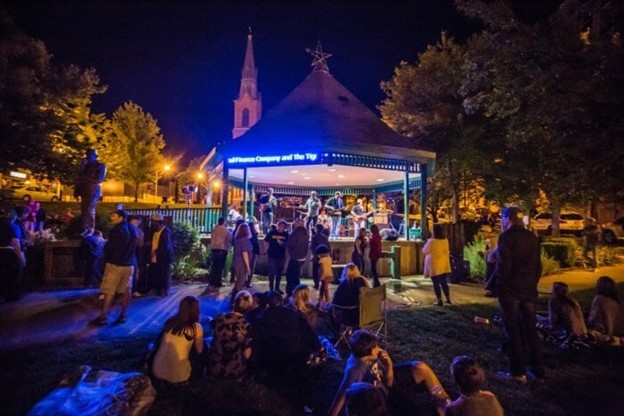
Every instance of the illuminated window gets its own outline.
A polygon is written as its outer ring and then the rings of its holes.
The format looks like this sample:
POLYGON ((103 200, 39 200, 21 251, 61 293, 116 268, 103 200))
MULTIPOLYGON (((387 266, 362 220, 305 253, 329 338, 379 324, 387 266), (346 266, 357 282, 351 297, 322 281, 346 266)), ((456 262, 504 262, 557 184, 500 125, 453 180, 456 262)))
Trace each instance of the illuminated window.
POLYGON ((242 127, 249 127, 249 111, 248 109, 244 109, 242 113, 242 127))

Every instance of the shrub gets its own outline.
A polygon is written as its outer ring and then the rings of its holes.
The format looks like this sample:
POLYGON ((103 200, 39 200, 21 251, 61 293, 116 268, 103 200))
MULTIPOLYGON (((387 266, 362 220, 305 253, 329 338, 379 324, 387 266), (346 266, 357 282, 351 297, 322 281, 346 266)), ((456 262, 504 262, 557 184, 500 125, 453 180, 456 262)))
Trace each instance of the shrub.
POLYGON ((174 259, 180 259, 190 255, 200 246, 200 237, 197 229, 186 222, 176 222, 173 227, 172 234, 174 249, 174 259))
POLYGON ((470 277, 474 279, 484 280, 486 276, 486 260, 484 254, 486 244, 485 239, 476 238, 475 241, 464 246, 463 253, 464 260, 469 262, 470 266, 469 269, 470 277))
POLYGON ((597 249, 597 264, 600 266, 611 266, 616 264, 620 262, 616 250, 612 247, 603 246, 599 246, 597 249))
POLYGON ((542 252, 544 252, 559 262, 560 267, 571 267, 575 265, 577 254, 578 245, 575 239, 571 238, 552 238, 542 243, 542 252))
POLYGON ((193 280, 196 275, 198 270, 193 261, 192 262, 189 255, 181 257, 174 260, 172 274, 174 278, 185 280, 193 280))
POLYGON ((546 276, 558 273, 560 269, 560 265, 558 261, 552 257, 548 255, 544 250, 541 254, 542 272, 542 276, 546 276))

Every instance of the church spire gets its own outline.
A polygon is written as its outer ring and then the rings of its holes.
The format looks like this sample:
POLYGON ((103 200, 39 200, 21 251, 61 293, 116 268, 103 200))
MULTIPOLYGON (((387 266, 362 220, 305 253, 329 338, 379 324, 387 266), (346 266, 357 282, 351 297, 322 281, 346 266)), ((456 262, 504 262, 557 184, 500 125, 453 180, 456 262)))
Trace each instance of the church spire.
POLYGON ((249 32, 247 36, 247 42, 245 55, 241 77, 241 81, 238 98, 234 102, 234 127, 232 133, 233 138, 237 138, 243 134, 260 119, 262 107, 261 104, 261 97, 257 87, 257 76, 258 72, 255 66, 253 47, 253 38, 251 28, 249 28, 249 32))

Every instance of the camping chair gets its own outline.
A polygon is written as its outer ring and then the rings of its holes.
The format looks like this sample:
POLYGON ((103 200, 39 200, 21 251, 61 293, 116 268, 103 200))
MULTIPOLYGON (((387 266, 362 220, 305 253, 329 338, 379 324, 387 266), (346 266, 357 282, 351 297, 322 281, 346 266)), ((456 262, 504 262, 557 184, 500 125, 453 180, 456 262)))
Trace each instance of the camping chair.
POLYGON ((370 330, 384 343, 387 335, 386 302, 386 285, 382 283, 379 287, 373 288, 364 287, 360 288, 359 300, 360 306, 345 307, 337 305, 332 305, 332 312, 335 322, 340 325, 345 327, 340 336, 334 345, 335 348, 343 341, 350 347, 349 342, 349 338, 354 329, 358 328, 370 330), (359 309, 359 319, 357 324, 340 319, 342 314, 355 309, 359 309))

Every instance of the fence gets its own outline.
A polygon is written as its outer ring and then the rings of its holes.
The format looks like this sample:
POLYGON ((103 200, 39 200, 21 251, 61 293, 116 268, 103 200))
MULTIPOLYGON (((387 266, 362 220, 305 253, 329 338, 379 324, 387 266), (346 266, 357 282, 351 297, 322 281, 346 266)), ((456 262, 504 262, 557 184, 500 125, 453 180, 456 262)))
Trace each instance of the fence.
POLYGON ((157 212, 165 217, 171 217, 173 222, 186 222, 198 229, 200 233, 210 233, 217 223, 218 219, 221 215, 221 208, 189 208, 167 209, 154 209, 129 209, 125 211, 130 215, 150 216, 157 212))

